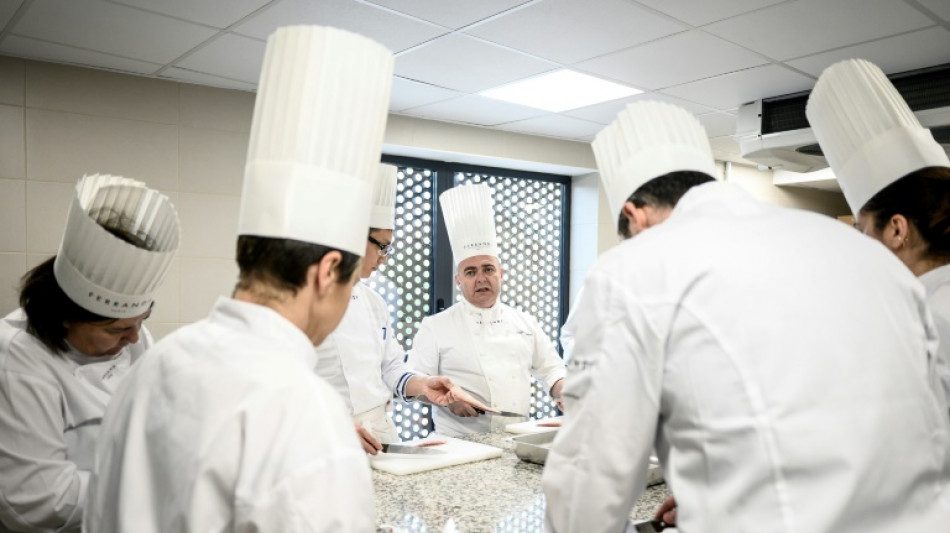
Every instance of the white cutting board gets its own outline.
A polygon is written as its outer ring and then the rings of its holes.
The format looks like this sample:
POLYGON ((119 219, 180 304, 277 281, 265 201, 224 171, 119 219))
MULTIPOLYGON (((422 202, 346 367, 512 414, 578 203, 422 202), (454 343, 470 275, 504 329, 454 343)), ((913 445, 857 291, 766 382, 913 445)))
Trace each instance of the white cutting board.
MULTIPOLYGON (((454 438, 434 434, 423 440, 445 440, 446 444, 430 447, 446 452, 438 455, 394 454, 379 453, 375 456, 370 456, 370 463, 373 468, 396 475, 405 475, 494 458, 500 457, 503 453, 502 449, 495 447, 454 438)), ((402 444, 412 444, 418 440, 402 444)))
POLYGON ((557 422, 563 422, 563 416, 559 416, 548 418, 531 420, 524 422, 509 424, 505 426, 505 430, 510 433, 519 434, 527 434, 544 432, 559 429, 556 427, 548 427, 538 426, 542 423, 557 422))

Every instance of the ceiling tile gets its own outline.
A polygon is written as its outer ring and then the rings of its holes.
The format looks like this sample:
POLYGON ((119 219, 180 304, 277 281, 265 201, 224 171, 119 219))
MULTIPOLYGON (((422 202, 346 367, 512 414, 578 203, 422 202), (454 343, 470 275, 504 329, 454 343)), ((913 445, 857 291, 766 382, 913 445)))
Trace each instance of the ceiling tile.
POLYGON ((705 30, 777 60, 783 60, 805 56, 839 47, 892 35, 933 25, 933 21, 906 3, 892 0, 801 0, 782 4, 706 26, 705 30))
POLYGON ((470 95, 459 98, 415 108, 401 114, 429 119, 468 123, 484 126, 492 126, 542 115, 547 112, 541 110, 474 95, 470 95))
POLYGON ((495 127, 497 129, 528 134, 550 136, 569 139, 590 138, 603 129, 603 125, 575 118, 559 115, 546 115, 544 116, 503 124, 495 127))
POLYGON ((739 144, 730 134, 726 136, 712 137, 709 140, 711 149, 714 151, 739 155, 740 151, 739 144))
POLYGON ((862 58, 874 63, 887 73, 896 73, 950 62, 950 31, 942 27, 936 27, 840 49, 786 62, 788 65, 818 77, 825 68, 838 61, 853 58, 862 58))
POLYGON ((0 30, 2 30, 9 22, 20 6, 24 2, 21 0, 6 0, 0 3, 0 30))
POLYGON ((810 89, 815 83, 814 79, 776 65, 767 65, 686 84, 662 90, 663 93, 692 101, 718 109, 733 109, 744 103, 763 98, 783 95, 810 89))
POLYGON ((523 4, 529 3, 530 0, 479 0, 475 1, 467 0, 366 0, 370 3, 392 9, 408 15, 432 22, 439 25, 455 29, 462 27, 523 4))
POLYGON ((476 26, 465 33, 473 35, 541 57, 562 63, 569 64, 632 46, 687 29, 685 26, 638 6, 627 0, 546 0, 476 26))
POLYGON ((13 29, 13 34, 20 36, 151 62, 166 64, 215 34, 215 30, 116 4, 93 0, 71 0, 66 2, 53 0, 35 0, 13 29))
POLYGON ((769 61, 759 55, 719 38, 696 30, 675 35, 633 48, 583 62, 576 65, 577 69, 608 77, 651 90, 667 87, 764 64, 769 61))
POLYGON ((736 130, 736 116, 729 113, 719 112, 708 114, 696 116, 705 129, 708 137, 717 137, 729 135, 734 135, 736 130))
POLYGON ((785 1, 786 0, 716 0, 715 2, 703 1, 673 0, 638 0, 638 3, 645 5, 692 25, 699 26, 712 22, 725 19, 785 1))
POLYGON ((935 14, 943 20, 950 22, 950 3, 945 0, 917 0, 918 3, 935 14))
POLYGON ((579 118, 604 125, 611 123, 624 108, 630 103, 640 101, 657 101, 671 103, 679 106, 694 114, 714 112, 712 108, 659 93, 644 93, 638 95, 562 112, 563 115, 579 118))
POLYGON ((450 35, 398 56, 394 70, 397 75, 423 82, 464 92, 476 92, 537 74, 555 69, 558 65, 524 55, 462 35, 450 35))
POLYGON ((225 34, 182 60, 177 62, 175 66, 220 77, 229 78, 256 85, 259 80, 261 68, 265 53, 266 43, 255 39, 233 34, 225 34))
POLYGON ((151 74, 157 71, 161 65, 67 46, 35 40, 29 38, 10 35, 0 43, 0 53, 27 58, 116 70, 140 74, 151 74))
POLYGON ((264 40, 280 26, 302 24, 316 24, 341 28, 369 37, 381 43, 394 52, 399 52, 443 34, 447 31, 437 26, 408 18, 368 5, 351 0, 283 0, 260 12, 245 22, 233 28, 236 32, 264 40))
POLYGON ((178 68, 169 68, 162 72, 161 77, 183 82, 215 87, 252 91, 256 91, 256 84, 251 84, 201 73, 178 68))
POLYGON ((240 20, 249 14, 267 4, 271 0, 203 0, 199 1, 189 0, 163 0, 159 2, 152 0, 112 0, 113 2, 139 8, 182 19, 219 28, 225 28, 240 20))
POLYGON ((415 107, 434 103, 462 96, 462 93, 394 76, 392 87, 389 109, 393 111, 399 111, 415 107))

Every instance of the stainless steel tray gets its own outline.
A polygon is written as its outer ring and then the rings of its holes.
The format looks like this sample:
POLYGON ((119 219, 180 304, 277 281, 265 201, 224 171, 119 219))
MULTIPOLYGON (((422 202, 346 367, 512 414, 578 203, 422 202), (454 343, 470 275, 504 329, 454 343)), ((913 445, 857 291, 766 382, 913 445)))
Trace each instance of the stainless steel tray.
MULTIPOLYGON (((532 463, 544 465, 551 445, 558 431, 554 430, 531 434, 527 434, 514 437, 510 440, 515 443, 515 453, 521 460, 532 463)), ((664 482, 663 473, 658 461, 657 457, 650 457, 650 465, 647 472, 647 486, 652 486, 664 482)))
POLYGON ((515 453, 521 460, 537 464, 544 464, 548 455, 548 451, 557 433, 557 429, 537 433, 521 435, 511 439, 515 444, 515 453))

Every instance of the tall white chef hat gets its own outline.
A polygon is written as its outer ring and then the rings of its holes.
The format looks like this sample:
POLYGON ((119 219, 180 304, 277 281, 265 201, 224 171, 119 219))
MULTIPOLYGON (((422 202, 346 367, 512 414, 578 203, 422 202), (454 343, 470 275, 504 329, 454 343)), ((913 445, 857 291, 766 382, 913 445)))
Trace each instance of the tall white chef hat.
POLYGON ((394 229, 397 180, 398 167, 387 164, 380 164, 377 176, 374 182, 372 209, 369 226, 378 229, 394 229))
POLYGON ((315 26, 292 26, 278 29, 268 40, 254 111, 242 196, 238 234, 292 239, 326 246, 362 255, 370 219, 372 182, 377 175, 390 93, 393 59, 392 53, 381 45, 365 37, 339 29, 315 26))
POLYGON ((111 175, 89 175, 80 180, 68 212, 65 231, 54 264, 54 275, 58 284, 70 299, 88 311, 110 318, 129 318, 143 314, 151 307, 153 296, 178 248, 180 235, 178 216, 169 198, 138 181, 111 175))
POLYGON ((598 133, 592 144, 601 180, 606 191, 612 217, 618 217, 627 198, 638 188, 651 179, 676 171, 694 171, 704 173, 714 178, 717 174, 715 163, 705 130, 696 118, 686 110, 671 104, 652 101, 630 103, 611 124, 598 133))
POLYGON ((930 166, 950 166, 947 155, 928 130, 922 127, 914 114, 892 84, 877 66, 865 60, 852 59, 837 63, 824 70, 810 95, 806 109, 806 115, 854 215, 879 191, 911 172, 930 166))
POLYGON ((486 184, 480 183, 476 185, 463 185, 452 188, 440 194, 439 199, 456 265, 471 257, 482 255, 499 257, 500 253, 495 227, 492 193, 486 184))

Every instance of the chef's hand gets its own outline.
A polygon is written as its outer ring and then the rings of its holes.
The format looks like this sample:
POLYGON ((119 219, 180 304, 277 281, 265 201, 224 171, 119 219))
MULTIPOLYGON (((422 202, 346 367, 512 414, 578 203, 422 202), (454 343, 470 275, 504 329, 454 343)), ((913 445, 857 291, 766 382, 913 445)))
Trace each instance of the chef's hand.
MULTIPOLYGON (((450 378, 442 376, 434 376, 414 375, 407 385, 407 396, 424 397, 418 399, 442 406, 449 406, 453 403, 461 402, 475 408, 490 412, 498 411, 486 406, 473 397, 463 389, 452 382, 450 378)), ((477 416, 473 414, 467 416, 477 416)))
POLYGON ((656 520, 660 520, 669 526, 675 526, 677 521, 677 504, 674 497, 668 497, 661 505, 656 512, 654 518, 656 520))
POLYGON ((463 402, 453 402, 448 405, 449 410, 455 415, 459 417, 474 417, 480 414, 470 405, 463 402))
POLYGON ((562 394, 564 382, 564 378, 560 378, 552 387, 549 393, 551 397, 555 400, 557 407, 564 413, 564 407, 562 399, 562 394))
POLYGON ((382 447, 381 443, 374 437, 370 431, 358 423, 354 423, 354 427, 357 433, 358 437, 365 452, 371 455, 376 455, 382 447))

